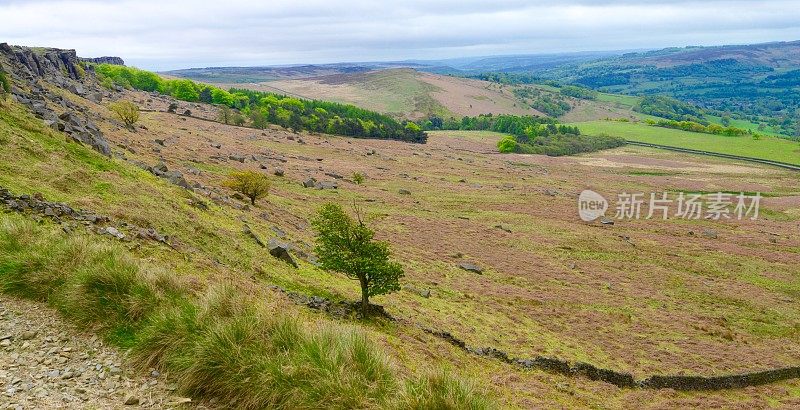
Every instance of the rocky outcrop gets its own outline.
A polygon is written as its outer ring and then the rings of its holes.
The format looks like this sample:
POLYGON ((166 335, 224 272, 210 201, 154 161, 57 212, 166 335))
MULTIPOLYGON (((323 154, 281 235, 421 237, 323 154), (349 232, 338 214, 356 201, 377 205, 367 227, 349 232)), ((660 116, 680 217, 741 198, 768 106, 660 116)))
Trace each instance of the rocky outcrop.
POLYGON ((11 46, 3 42, 0 46, 0 51, 12 64, 17 63, 15 72, 31 78, 45 78, 54 83, 66 86, 66 79, 80 80, 84 77, 85 71, 80 64, 80 60, 77 56, 75 50, 70 50, 50 48, 33 48, 17 46, 11 46))
POLYGON ((0 64, 9 75, 13 84, 12 93, 14 99, 27 107, 48 126, 67 135, 67 140, 87 145, 106 156, 111 156, 111 149, 103 133, 89 118, 88 109, 53 91, 48 84, 64 89, 71 93, 98 103, 109 93, 100 87, 93 75, 87 74, 74 50, 65 50, 49 48, 32 48, 16 46, 0 43, 0 64))
POLYGON ((96 64, 125 65, 125 63, 123 59, 119 57, 111 56, 102 56, 104 57, 88 58, 80 58, 81 61, 96 64))

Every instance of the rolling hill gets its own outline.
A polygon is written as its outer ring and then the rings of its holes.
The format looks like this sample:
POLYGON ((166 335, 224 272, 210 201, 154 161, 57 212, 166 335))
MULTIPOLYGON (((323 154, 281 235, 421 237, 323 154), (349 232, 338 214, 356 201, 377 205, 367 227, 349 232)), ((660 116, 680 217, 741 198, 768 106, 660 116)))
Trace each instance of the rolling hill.
MULTIPOLYGON (((447 118, 452 117, 473 116, 485 113, 527 115, 544 115, 540 112, 525 106, 513 94, 510 90, 489 82, 422 72, 407 68, 337 74, 301 79, 291 79, 258 83, 235 84, 237 87, 263 91, 283 93, 308 99, 323 99, 347 103, 394 116, 418 120, 434 115, 447 118)), ((222 84, 229 87, 234 84, 222 84)))

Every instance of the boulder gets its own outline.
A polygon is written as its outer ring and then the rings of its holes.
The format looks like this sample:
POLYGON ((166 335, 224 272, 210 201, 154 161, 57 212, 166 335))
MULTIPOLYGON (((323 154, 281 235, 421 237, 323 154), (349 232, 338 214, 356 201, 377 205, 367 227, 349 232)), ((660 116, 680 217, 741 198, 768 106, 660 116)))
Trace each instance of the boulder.
POLYGON ((315 188, 318 189, 322 190, 329 189, 338 189, 338 183, 335 181, 320 181, 315 184, 315 188))
POLYGON ((281 168, 276 168, 273 173, 274 173, 275 176, 279 176, 280 177, 284 176, 285 171, 281 168))
POLYGON ((398 192, 399 194, 404 195, 411 195, 411 191, 410 191, 406 189, 399 189, 398 192))
POLYGON ((713 229, 707 228, 703 230, 702 235, 707 238, 712 239, 717 239, 718 237, 718 232, 713 229))
POLYGON ((303 182, 303 186, 306 188, 308 188, 315 187, 317 182, 315 178, 309 178, 303 182))
POLYGON ((268 241, 267 247, 271 255, 276 258, 282 260, 296 268, 298 267, 298 265, 291 255, 290 252, 290 246, 273 238, 268 241))
POLYGON ((466 271, 473 272, 473 273, 482 274, 483 272, 483 268, 473 263, 469 262, 461 262, 463 263, 459 263, 458 267, 466 271))
POLYGON ((121 240, 125 238, 125 234, 124 234, 114 227, 104 227, 106 228, 101 228, 98 232, 101 234, 103 234, 111 236, 121 240))

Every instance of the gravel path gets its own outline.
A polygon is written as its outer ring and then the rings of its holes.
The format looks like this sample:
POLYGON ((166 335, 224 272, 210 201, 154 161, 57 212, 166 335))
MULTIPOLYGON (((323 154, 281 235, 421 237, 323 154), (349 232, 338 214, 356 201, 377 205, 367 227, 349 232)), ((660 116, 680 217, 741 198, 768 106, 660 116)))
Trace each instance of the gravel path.
POLYGON ((189 404, 179 404, 189 399, 183 399, 174 394, 175 386, 153 369, 146 375, 125 367, 124 354, 106 345, 95 336, 79 332, 75 327, 63 321, 55 311, 39 304, 0 295, 0 410, 12 409, 89 408, 103 409, 124 408, 188 408, 189 404))

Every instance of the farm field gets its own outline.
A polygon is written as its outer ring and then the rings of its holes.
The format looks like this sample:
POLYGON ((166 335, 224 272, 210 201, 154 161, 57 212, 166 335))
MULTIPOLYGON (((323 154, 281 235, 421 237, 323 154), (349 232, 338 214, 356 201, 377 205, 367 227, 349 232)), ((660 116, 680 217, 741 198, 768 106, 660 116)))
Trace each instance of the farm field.
POLYGON ((610 121, 597 121, 581 122, 569 124, 579 127, 582 133, 588 135, 606 134, 623 138, 634 141, 714 152, 772 160, 800 165, 800 143, 782 138, 766 136, 759 140, 754 140, 751 136, 730 137, 690 132, 651 126, 641 123, 610 121))

